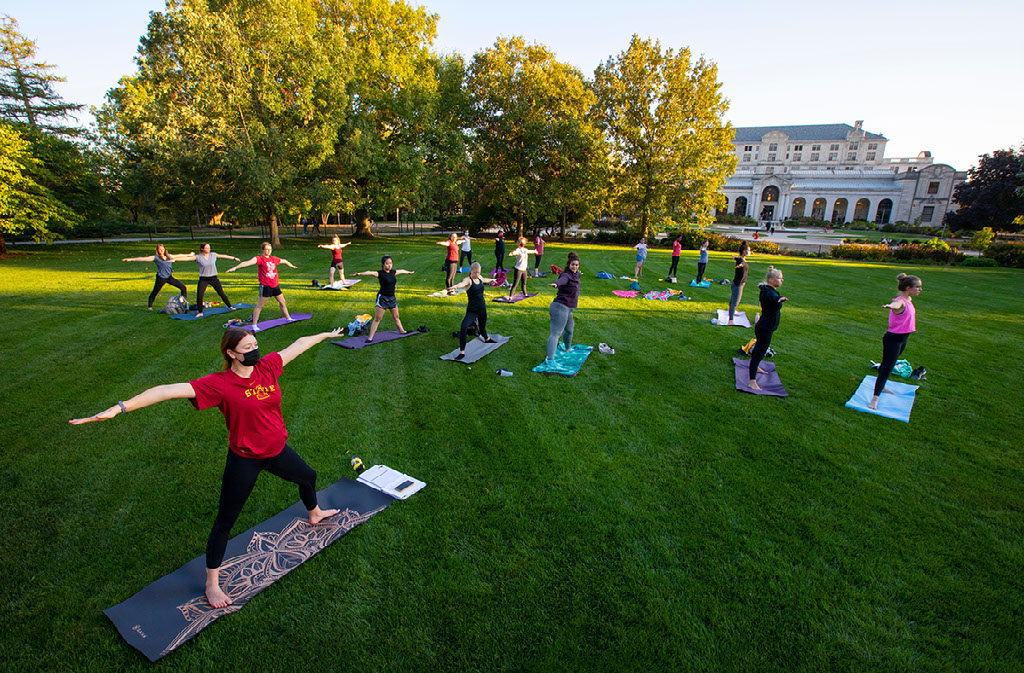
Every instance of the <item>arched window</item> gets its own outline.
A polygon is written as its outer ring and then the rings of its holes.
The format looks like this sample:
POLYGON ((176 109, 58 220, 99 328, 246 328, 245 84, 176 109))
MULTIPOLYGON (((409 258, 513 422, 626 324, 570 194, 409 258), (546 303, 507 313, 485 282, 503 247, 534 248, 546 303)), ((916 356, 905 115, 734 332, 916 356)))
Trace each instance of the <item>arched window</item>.
POLYGON ((870 203, 868 199, 862 198, 857 201, 855 207, 853 219, 861 221, 867 221, 869 216, 870 208, 870 203))
POLYGON ((796 198, 793 202, 791 217, 795 218, 801 218, 805 216, 806 206, 806 199, 802 198, 796 198))
POLYGON ((762 202, 771 203, 777 203, 779 200, 779 189, 774 186, 767 186, 762 192, 761 198, 762 202))
POLYGON ((833 208, 831 220, 833 224, 845 222, 848 203, 844 197, 836 200, 833 208))
POLYGON ((815 199, 812 206, 811 219, 817 220, 819 221, 824 220, 826 207, 827 204, 825 199, 820 197, 815 199))
POLYGON ((875 218, 875 224, 888 224, 890 220, 893 203, 892 200, 887 198, 882 200, 878 205, 875 218))
POLYGON ((747 197, 737 197, 735 202, 734 213, 735 215, 744 216, 747 214, 747 197))

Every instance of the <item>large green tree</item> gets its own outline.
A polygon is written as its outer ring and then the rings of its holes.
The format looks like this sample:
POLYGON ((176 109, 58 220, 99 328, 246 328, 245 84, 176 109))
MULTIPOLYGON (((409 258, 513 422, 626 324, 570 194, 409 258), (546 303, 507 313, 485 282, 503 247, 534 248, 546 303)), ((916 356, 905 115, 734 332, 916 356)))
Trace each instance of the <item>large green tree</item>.
POLYGON ((35 179, 34 175, 45 170, 32 154, 29 142, 14 127, 0 123, 0 254, 6 253, 6 244, 3 234, 21 234, 28 230, 36 241, 51 240, 55 237, 48 226, 52 219, 74 224, 82 219, 35 179))
POLYGON ((945 223, 952 229, 979 230, 987 226, 997 231, 1018 231, 1021 226, 1021 218, 1024 214, 1024 147, 1016 149, 997 150, 990 155, 986 154, 980 157, 978 165, 969 170, 967 180, 954 188, 953 199, 960 208, 945 215, 945 223))
POLYGON ((596 68, 594 85, 603 128, 613 149, 612 208, 640 216, 640 235, 648 235, 653 218, 674 215, 693 219, 702 224, 710 224, 712 210, 724 204, 724 197, 717 191, 736 167, 731 141, 734 133, 731 125, 723 120, 728 103, 721 93, 716 64, 701 57, 694 61, 688 49, 662 49, 658 41, 644 40, 634 35, 628 49, 596 68))
POLYGON ((164 197, 178 201, 179 212, 202 219, 228 206, 241 213, 266 217, 274 244, 279 245, 278 217, 303 199, 308 179, 332 152, 349 101, 345 90, 352 68, 344 27, 331 19, 331 2, 313 3, 304 0, 170 0, 165 12, 152 14, 147 35, 142 38, 138 58, 138 72, 109 94, 107 107, 123 132, 136 135, 133 142, 165 165, 164 197))
POLYGON ((558 61, 549 49, 540 44, 528 44, 520 37, 498 39, 492 47, 476 53, 469 68, 467 87, 473 103, 473 129, 475 137, 473 159, 484 202, 499 214, 503 213, 514 222, 518 235, 523 235, 525 226, 538 223, 555 224, 563 213, 594 197, 579 182, 601 173, 597 168, 605 159, 600 133, 589 115, 595 97, 578 69, 558 61))

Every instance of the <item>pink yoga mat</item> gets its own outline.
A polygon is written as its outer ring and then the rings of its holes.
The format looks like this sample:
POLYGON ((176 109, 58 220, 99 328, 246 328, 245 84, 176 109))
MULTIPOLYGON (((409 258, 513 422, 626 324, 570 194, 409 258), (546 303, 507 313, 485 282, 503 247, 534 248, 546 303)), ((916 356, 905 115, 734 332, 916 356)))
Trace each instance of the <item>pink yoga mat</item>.
POLYGON ((611 292, 617 296, 627 298, 634 298, 638 295, 637 291, 628 290, 626 291, 616 290, 611 292))
POLYGON ((348 349, 359 349, 379 343, 390 341, 422 333, 414 330, 403 334, 394 329, 389 331, 379 331, 375 333, 373 341, 368 343, 366 336, 354 336, 342 341, 331 341, 331 343, 348 349))

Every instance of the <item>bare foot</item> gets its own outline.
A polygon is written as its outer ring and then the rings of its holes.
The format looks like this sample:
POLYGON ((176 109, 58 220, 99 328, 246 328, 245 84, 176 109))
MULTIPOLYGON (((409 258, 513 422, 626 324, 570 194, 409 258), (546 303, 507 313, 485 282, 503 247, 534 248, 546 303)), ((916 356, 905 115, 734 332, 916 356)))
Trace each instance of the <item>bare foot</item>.
POLYGON ((216 581, 211 584, 208 579, 206 586, 205 594, 208 601, 213 608, 222 608, 232 604, 233 600, 224 592, 221 589, 216 581))
POLYGON ((201 312, 196 314, 196 318, 201 318, 205 315, 201 312))
POLYGON ((871 400, 867 406, 867 408, 873 410, 877 410, 878 403, 879 399, 878 396, 873 396, 872 400, 871 400))
POLYGON ((735 324, 733 320, 729 320, 727 324, 727 325, 732 326, 735 324))
POLYGON ((882 392, 886 394, 896 394, 895 392, 887 388, 884 388, 882 392))
POLYGON ((151 310, 149 311, 153 310, 152 306, 150 306, 146 308, 148 309, 146 310, 151 310))
POLYGON ((763 374, 768 374, 768 372, 760 367, 758 367, 757 370, 758 373, 763 374))
POLYGON ((309 511, 309 519, 310 525, 315 525, 319 523, 324 519, 336 515, 339 511, 338 509, 322 510, 318 507, 316 509, 309 511))
POLYGON ((749 387, 754 390, 762 390, 755 380, 750 380, 749 383, 749 387))

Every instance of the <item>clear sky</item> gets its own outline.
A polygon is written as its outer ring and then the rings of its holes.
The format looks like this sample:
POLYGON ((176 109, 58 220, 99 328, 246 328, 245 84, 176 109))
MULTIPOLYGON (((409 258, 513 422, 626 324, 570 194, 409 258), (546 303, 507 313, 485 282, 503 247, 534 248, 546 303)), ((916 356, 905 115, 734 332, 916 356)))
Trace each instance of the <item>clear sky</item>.
MULTIPOLYGON (((738 126, 865 122, 865 129, 888 137, 886 156, 912 156, 929 149, 937 161, 964 170, 975 164, 978 155, 1024 143, 1024 42, 1017 33, 1024 22, 1024 3, 1001 0, 862 1, 858 3, 782 0, 777 2, 662 0, 526 0, 499 2, 488 0, 424 0, 427 8, 440 16, 435 50, 471 56, 501 36, 519 35, 547 46, 590 78, 597 64, 626 49, 632 34, 659 39, 664 47, 687 47, 717 63, 725 95, 731 102, 728 119, 738 126)), ((22 33, 37 42, 40 58, 55 65, 69 81, 58 90, 68 101, 99 106, 106 91, 135 69, 132 60, 151 11, 165 8, 158 0, 108 0, 97 3, 66 0, 5 0, 0 10, 19 21, 22 33)))

